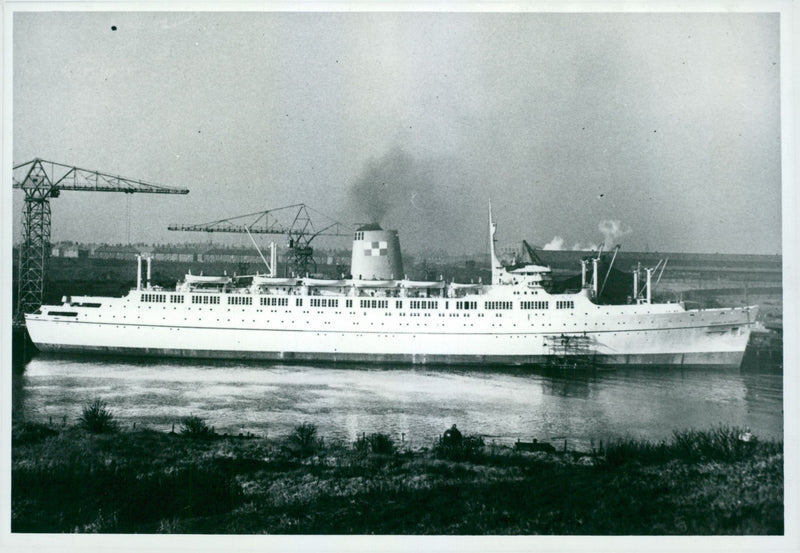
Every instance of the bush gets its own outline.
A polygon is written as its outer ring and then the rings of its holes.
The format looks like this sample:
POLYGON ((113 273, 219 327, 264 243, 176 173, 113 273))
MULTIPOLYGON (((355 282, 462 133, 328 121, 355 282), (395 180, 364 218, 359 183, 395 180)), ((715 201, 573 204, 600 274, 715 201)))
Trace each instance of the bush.
POLYGON ((113 432, 117 430, 118 425, 114 418, 114 414, 107 409, 107 404, 98 398, 96 398, 83 406, 82 410, 82 414, 79 419, 79 424, 88 431, 95 434, 100 434, 113 432))
POLYGON ((181 434, 190 438, 205 438, 213 436, 214 432, 210 429, 202 418, 193 415, 188 417, 183 418, 181 422, 182 426, 181 430, 181 434))
POLYGON ((454 461, 470 460, 474 460, 482 453, 485 446, 483 438, 479 436, 463 436, 454 425, 438 439, 434 445, 433 451, 437 457, 454 461))
POLYGON ((395 449, 394 442, 388 434, 380 433, 374 433, 369 435, 360 437, 354 444, 354 449, 358 452, 363 454, 370 453, 381 455, 390 455, 394 453, 395 449))
POLYGON ((304 458, 312 456, 319 449, 319 440, 317 437, 317 429, 315 425, 310 423, 303 423, 295 428, 288 438, 288 448, 293 455, 300 458, 304 458))

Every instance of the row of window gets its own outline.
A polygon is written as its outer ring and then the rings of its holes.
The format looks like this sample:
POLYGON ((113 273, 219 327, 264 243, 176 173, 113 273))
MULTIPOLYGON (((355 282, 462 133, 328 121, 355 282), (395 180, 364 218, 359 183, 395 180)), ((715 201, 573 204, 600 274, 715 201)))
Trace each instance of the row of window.
POLYGON ((549 309, 549 301, 520 301, 520 309, 549 309))
POLYGON ((512 301, 488 301, 484 303, 484 309, 503 309, 505 310, 512 309, 512 301))
POLYGON ((388 308, 388 300, 371 300, 367 299, 367 300, 362 299, 360 302, 360 308, 377 308, 384 309, 388 308))
POLYGON ((312 298, 310 301, 310 307, 338 307, 338 299, 328 298, 312 298))
POLYGON ((432 300, 410 300, 409 303, 411 309, 438 309, 438 301, 432 300))
MULTIPOLYGON (((288 306, 288 298, 282 297, 284 298, 268 297, 260 297, 260 304, 263 306, 288 306)), ((312 302, 313 305, 313 299, 312 302)))
POLYGON ((192 295, 192 304, 219 304, 220 300, 219 296, 197 295, 192 295))
MULTIPOLYGON (((409 300, 409 308, 414 309, 439 309, 439 300, 409 300)), ((191 304, 220 304, 220 295, 191 295, 191 304)), ((492 310, 506 310, 513 309, 513 301, 485 301, 483 309, 492 310)), ((288 306, 289 299, 285 297, 260 297, 260 306, 288 306)), ((311 307, 339 307, 339 300, 333 298, 311 298, 311 307)), ((360 299, 360 308, 388 308, 388 300, 360 299)), ((252 296, 234 295, 228 295, 227 300, 228 305, 252 305, 252 296)), ((520 301, 520 309, 549 309, 549 301, 520 301)), ((142 293, 141 302, 167 302, 167 294, 142 293)), ((477 309, 477 301, 455 301, 455 308, 461 310, 468 310, 477 309)), ((574 309, 575 305, 574 300, 556 300, 556 309, 574 309)), ((169 303, 184 303, 184 296, 178 294, 170 294, 169 303)), ((403 300, 395 300, 395 308, 403 308, 403 300)), ((349 299, 344 301, 347 308, 352 307, 353 300, 349 299)), ((296 298, 295 306, 303 306, 302 298, 296 298)), ((445 306, 450 306, 448 301, 445 306)))

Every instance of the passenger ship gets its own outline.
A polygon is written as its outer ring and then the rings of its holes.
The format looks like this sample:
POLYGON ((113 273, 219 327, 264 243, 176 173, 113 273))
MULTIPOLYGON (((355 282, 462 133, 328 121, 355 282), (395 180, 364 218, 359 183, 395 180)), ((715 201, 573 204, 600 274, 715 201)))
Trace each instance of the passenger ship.
POLYGON ((603 305, 598 302, 598 262, 582 262, 582 289, 574 293, 550 294, 551 269, 543 265, 502 266, 493 247, 496 227, 489 216, 491 284, 467 284, 439 281, 414 281, 398 277, 403 274, 398 234, 371 224, 355 231, 350 279, 289 278, 255 275, 243 281, 229 277, 188 275, 170 291, 150 285, 150 259, 147 259, 147 279, 142 279, 142 256, 138 256, 137 287, 123 297, 65 296, 62 305, 45 305, 25 318, 32 342, 42 351, 103 353, 208 358, 450 364, 545 364, 559 362, 604 365, 699 366, 739 367, 758 308, 688 309, 681 303, 652 303, 650 270, 639 291, 634 280, 633 303, 622 305, 603 305))

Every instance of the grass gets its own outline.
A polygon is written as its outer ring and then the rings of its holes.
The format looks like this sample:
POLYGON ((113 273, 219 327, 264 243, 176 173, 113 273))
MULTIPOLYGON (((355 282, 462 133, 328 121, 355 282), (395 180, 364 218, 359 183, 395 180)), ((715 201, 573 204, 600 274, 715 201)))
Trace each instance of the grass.
POLYGON ((58 435, 58 431, 47 425, 34 422, 25 422, 14 426, 14 432, 12 438, 12 442, 13 446, 21 446, 31 444, 36 444, 49 437, 58 435))
POLYGON ((288 437, 272 440, 218 436, 209 441, 144 429, 96 435, 81 427, 40 428, 29 424, 14 425, 12 455, 12 532, 83 532, 415 534, 783 534, 783 443, 743 438, 741 430, 727 427, 676 432, 670 442, 619 440, 593 452, 527 453, 501 447, 477 447, 477 437, 461 437, 464 448, 451 459, 452 450, 436 451, 441 439, 428 451, 398 451, 387 434, 365 434, 354 443, 323 443, 313 425, 301 424, 288 437))
POLYGON ((359 437, 353 445, 354 450, 362 454, 389 455, 395 453, 395 445, 390 436, 384 433, 374 433, 369 435, 365 434, 359 437))
POLYGON ((720 425, 705 431, 695 430, 687 430, 675 431, 671 442, 664 441, 656 443, 643 440, 621 439, 612 442, 606 447, 595 451, 602 464, 608 466, 618 466, 628 463, 655 464, 678 460, 688 463, 719 461, 726 462, 734 462, 749 458, 757 451, 774 454, 782 452, 782 444, 762 443, 746 429, 724 425, 720 425))

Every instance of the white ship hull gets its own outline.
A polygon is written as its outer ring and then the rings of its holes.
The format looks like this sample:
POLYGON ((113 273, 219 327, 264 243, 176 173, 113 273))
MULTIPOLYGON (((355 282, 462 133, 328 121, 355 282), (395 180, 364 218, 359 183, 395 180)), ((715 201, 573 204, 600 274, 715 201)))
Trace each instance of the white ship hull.
POLYGON ((529 364, 586 362, 597 365, 703 365, 739 367, 758 308, 688 310, 678 303, 656 304, 651 302, 651 271, 647 269, 646 294, 634 282, 631 305, 602 305, 596 302, 600 277, 595 259, 590 283, 584 263, 582 290, 571 294, 551 294, 548 290, 550 268, 538 265, 519 266, 508 270, 500 264, 494 252, 494 225, 490 219, 490 258, 492 266, 492 285, 395 280, 402 271, 397 234, 371 226, 356 230, 352 263, 360 277, 354 280, 279 279, 256 276, 244 288, 227 277, 188 276, 173 292, 142 284, 141 257, 136 289, 123 298, 83 297, 66 298, 61 306, 45 306, 25 319, 33 343, 42 351, 108 353, 156 356, 349 362, 392 362, 444 364, 529 364))
POLYGON ((707 365, 739 367, 755 315, 755 308, 685 311, 679 304, 604 306, 593 305, 585 295, 557 296, 572 298, 575 308, 538 312, 512 308, 501 312, 491 309, 457 310, 455 300, 437 299, 437 309, 412 309, 410 300, 386 300, 387 308, 308 307, 314 296, 288 296, 292 304, 300 300, 304 306, 265 307, 257 306, 228 306, 228 298, 237 294, 220 294, 221 304, 213 306, 141 302, 142 292, 134 291, 124 298, 74 298, 70 305, 45 307, 40 314, 27 315, 27 327, 33 343, 42 351, 103 353, 200 358, 311 360, 334 362, 386 362, 452 364, 543 364, 554 359, 585 360, 598 365, 707 365), (100 303, 100 307, 79 306, 100 303))

